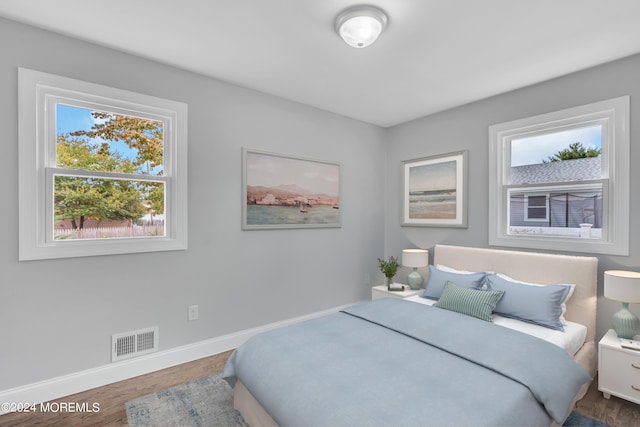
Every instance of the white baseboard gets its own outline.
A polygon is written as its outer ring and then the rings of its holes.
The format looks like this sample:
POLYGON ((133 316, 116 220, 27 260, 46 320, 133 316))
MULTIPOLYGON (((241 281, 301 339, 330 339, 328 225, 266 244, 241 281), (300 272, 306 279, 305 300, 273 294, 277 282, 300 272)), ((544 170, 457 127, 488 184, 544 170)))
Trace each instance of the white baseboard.
POLYGON ((29 403, 36 404, 49 401, 145 374, 227 351, 236 348, 255 334, 324 315, 337 312, 345 306, 342 306, 246 330, 155 353, 54 378, 10 389, 0 391, 0 415, 9 411, 3 403, 29 403))

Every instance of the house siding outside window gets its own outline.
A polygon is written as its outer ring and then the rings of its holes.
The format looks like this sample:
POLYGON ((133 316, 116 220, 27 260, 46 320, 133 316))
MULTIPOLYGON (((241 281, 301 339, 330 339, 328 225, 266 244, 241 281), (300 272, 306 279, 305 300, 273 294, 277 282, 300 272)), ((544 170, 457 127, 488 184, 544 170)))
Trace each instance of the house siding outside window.
MULTIPOLYGON (((510 227, 523 227, 530 226, 535 222, 537 226, 551 227, 580 228, 580 224, 589 224, 595 229, 602 228, 602 193, 591 191, 564 191, 548 192, 543 195, 529 195, 512 193, 510 199, 510 227), (532 204, 532 198, 537 200, 532 204)), ((511 172, 511 185, 540 184, 546 184, 558 182, 570 182, 590 180, 596 180, 601 178, 601 156, 587 158, 512 167, 511 172)))

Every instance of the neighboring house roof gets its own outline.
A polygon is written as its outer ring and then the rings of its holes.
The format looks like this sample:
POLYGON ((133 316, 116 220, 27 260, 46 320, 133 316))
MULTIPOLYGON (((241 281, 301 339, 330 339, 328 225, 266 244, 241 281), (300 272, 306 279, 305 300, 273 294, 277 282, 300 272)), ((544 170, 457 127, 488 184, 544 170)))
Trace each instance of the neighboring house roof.
POLYGON ((594 157, 545 163, 519 166, 511 168, 511 184, 529 184, 559 182, 599 179, 601 176, 601 156, 594 157))

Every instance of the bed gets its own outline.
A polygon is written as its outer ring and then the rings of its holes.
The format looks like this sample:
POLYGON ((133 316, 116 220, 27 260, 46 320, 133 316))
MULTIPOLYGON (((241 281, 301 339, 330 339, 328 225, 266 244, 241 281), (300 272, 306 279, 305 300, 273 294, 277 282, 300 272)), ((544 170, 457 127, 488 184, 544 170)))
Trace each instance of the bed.
POLYGON ((434 247, 434 263, 423 295, 404 300, 390 298, 356 304, 336 313, 254 336, 234 352, 226 365, 224 376, 234 389, 234 405, 252 427, 297 425, 326 426, 532 425, 561 425, 577 401, 585 394, 596 371, 595 321, 596 315, 597 258, 441 245, 434 247), (562 314, 554 303, 553 310, 528 313, 535 306, 539 294, 562 300, 562 314), (424 297, 430 292, 438 294, 438 299, 424 297))

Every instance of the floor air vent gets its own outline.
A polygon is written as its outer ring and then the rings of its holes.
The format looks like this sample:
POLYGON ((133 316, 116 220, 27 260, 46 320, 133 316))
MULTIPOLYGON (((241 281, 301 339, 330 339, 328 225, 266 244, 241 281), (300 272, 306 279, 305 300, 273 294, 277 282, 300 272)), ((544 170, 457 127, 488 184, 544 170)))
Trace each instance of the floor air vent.
POLYGON ((158 351, 158 326, 134 331, 112 335, 112 362, 119 361, 158 351))

